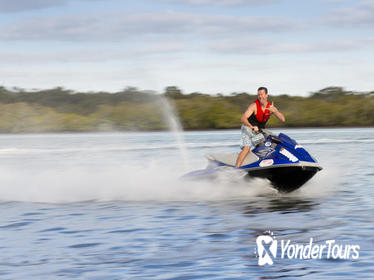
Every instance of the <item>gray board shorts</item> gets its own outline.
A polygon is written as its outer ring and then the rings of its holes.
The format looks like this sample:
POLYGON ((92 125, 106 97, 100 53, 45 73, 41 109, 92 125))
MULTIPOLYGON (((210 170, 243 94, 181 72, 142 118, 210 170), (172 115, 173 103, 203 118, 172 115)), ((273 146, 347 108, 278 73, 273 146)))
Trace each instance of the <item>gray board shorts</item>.
POLYGON ((253 148, 257 145, 265 140, 265 139, 262 133, 256 133, 249 127, 242 124, 241 129, 241 134, 240 147, 242 150, 245 146, 249 146, 253 148))

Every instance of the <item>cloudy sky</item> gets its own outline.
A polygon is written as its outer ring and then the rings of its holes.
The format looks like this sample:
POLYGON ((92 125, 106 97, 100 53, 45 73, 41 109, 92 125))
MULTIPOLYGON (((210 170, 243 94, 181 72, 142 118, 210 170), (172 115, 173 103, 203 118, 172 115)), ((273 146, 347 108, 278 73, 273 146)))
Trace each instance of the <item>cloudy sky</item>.
POLYGON ((273 94, 304 95, 328 86, 342 86, 349 90, 369 91, 374 89, 374 0, 318 0, 310 1, 288 0, 59 0, 0 0, 0 85, 8 87, 18 86, 28 89, 60 86, 75 90, 95 90, 118 91, 128 86, 161 91, 167 86, 176 85, 186 93, 197 91, 207 93, 255 92, 257 86, 267 86, 273 94))

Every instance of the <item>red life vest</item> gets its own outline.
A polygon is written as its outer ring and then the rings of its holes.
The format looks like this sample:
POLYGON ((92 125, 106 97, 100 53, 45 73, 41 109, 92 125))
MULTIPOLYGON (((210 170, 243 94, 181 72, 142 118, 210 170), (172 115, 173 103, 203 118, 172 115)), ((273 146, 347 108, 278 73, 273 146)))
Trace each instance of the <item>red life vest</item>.
POLYGON ((257 98, 255 102, 256 103, 257 109, 256 118, 258 121, 259 122, 265 124, 268 120, 271 114, 271 113, 268 109, 271 105, 270 101, 269 103, 268 101, 266 107, 265 112, 263 112, 260 102, 257 98))

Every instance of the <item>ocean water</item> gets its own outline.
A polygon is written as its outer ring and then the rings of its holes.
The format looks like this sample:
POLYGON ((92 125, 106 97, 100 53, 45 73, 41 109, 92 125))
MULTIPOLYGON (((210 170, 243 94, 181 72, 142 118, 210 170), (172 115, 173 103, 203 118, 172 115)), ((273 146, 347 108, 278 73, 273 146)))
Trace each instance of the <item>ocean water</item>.
POLYGON ((281 130, 302 144, 325 168, 298 191, 287 195, 276 193, 265 180, 243 181, 239 171, 228 171, 215 181, 184 181, 179 178, 183 173, 206 167, 205 153, 239 151, 239 130, 187 132, 178 135, 168 132, 5 135, 0 136, 0 279, 274 279, 278 278, 331 279, 374 279, 374 128, 351 128, 347 129, 287 129, 281 130), (340 247, 359 246, 356 258, 351 250, 344 258, 327 257, 327 247, 320 258, 292 258, 292 249, 281 258, 281 248, 289 239, 291 244, 321 246, 333 239, 337 255, 340 247), (259 265, 259 249, 256 244, 257 237, 268 233, 278 244, 276 257, 271 257, 273 264, 259 265))

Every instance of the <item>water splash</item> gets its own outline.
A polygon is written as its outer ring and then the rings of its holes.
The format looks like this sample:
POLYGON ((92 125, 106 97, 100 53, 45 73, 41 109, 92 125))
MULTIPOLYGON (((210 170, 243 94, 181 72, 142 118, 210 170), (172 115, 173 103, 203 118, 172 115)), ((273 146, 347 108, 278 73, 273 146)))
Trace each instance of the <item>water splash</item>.
POLYGON ((66 203, 84 201, 111 201, 115 200, 130 201, 217 201, 237 199, 244 200, 257 195, 267 193, 272 191, 265 180, 255 180, 249 184, 246 180, 232 180, 232 174, 223 175, 215 181, 188 181, 179 179, 180 168, 173 164, 166 166, 154 160, 145 166, 133 165, 112 166, 98 167, 66 166, 58 168, 44 166, 41 171, 40 167, 33 169, 0 168, 0 201, 20 201, 54 203, 66 203))
POLYGON ((173 107, 172 101, 168 100, 165 96, 159 96, 161 97, 160 101, 163 109, 162 112, 171 132, 174 136, 176 140, 179 150, 180 150, 183 161, 184 171, 189 170, 189 162, 187 149, 184 141, 183 132, 183 128, 181 124, 177 113, 174 106, 173 107))
POLYGON ((337 163, 333 161, 325 161, 321 163, 324 169, 319 172, 309 181, 303 186, 299 189, 294 192, 286 194, 282 196, 293 198, 303 198, 307 199, 320 198, 328 197, 333 195, 337 192, 339 187, 341 184, 341 170, 337 167, 337 163))

